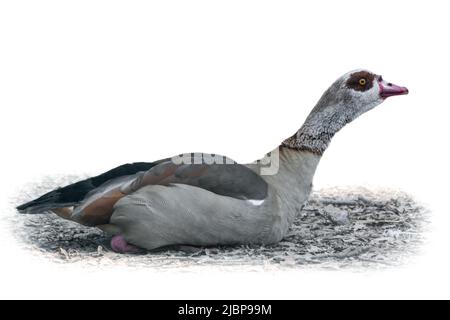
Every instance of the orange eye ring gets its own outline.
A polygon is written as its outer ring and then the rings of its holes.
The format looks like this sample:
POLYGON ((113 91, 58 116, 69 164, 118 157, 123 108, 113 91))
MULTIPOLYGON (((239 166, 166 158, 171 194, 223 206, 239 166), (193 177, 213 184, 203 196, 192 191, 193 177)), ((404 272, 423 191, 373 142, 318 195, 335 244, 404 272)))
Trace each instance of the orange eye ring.
POLYGON ((367 82, 365 78, 361 78, 359 81, 359 85, 364 86, 365 86, 367 82))

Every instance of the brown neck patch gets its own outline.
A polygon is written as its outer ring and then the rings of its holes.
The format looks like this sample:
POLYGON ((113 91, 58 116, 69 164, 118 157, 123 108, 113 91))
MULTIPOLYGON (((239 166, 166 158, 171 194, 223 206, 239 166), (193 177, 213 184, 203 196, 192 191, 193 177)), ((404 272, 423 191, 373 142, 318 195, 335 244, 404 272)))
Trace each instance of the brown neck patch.
POLYGON ((347 87, 357 91, 366 91, 372 88, 373 86, 374 80, 376 76, 373 74, 369 72, 365 71, 360 71, 352 74, 350 76, 346 83, 347 87))

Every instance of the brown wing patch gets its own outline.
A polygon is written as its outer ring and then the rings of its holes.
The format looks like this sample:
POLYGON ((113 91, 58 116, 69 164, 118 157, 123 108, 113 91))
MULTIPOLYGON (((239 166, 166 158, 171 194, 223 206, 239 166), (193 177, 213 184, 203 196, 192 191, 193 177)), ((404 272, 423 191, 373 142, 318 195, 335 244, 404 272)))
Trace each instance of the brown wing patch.
POLYGON ((88 204, 82 211, 78 216, 77 221, 82 224, 90 226, 105 224, 109 223, 111 215, 112 215, 114 206, 118 200, 125 196, 125 194, 116 189, 101 197, 88 204))
POLYGON ((73 207, 63 207, 61 208, 57 208, 50 210, 52 211, 59 216, 65 219, 70 220, 71 220, 71 216, 73 212, 73 207))
POLYGON ((190 178, 199 177, 206 173, 207 169, 208 171, 208 167, 207 165, 203 165, 191 171, 191 172, 186 176, 190 178))
POLYGON ((125 194, 130 194, 145 186, 149 185, 164 184, 165 179, 170 178, 175 172, 178 167, 179 166, 171 163, 165 166, 164 168, 159 168, 162 170, 150 170, 142 173, 129 185, 125 186, 122 190, 125 194))
POLYGON ((346 83, 347 87, 357 91, 366 91, 372 88, 373 87, 373 83, 376 76, 373 74, 369 72, 365 71, 360 71, 352 74, 350 76, 346 83))

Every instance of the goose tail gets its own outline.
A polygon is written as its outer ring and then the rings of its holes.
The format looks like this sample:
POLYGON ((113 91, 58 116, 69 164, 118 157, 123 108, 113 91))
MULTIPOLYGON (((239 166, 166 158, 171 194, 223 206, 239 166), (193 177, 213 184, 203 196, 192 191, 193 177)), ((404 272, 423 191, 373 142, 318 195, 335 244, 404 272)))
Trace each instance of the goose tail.
POLYGON ((49 192, 45 194, 40 197, 20 205, 16 207, 19 213, 27 214, 31 214, 46 213, 51 210, 59 208, 67 207, 76 205, 77 203, 73 201, 69 202, 63 200, 64 191, 62 187, 61 189, 57 189, 49 192))

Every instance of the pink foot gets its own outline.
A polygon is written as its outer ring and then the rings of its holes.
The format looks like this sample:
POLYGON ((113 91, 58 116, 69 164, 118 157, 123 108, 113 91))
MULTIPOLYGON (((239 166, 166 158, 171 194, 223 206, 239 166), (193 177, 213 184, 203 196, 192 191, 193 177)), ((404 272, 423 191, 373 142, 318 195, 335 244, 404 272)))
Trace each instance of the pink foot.
POLYGON ((112 250, 118 253, 139 253, 143 251, 139 248, 133 245, 127 243, 123 236, 124 235, 115 235, 111 240, 111 246, 112 250))

